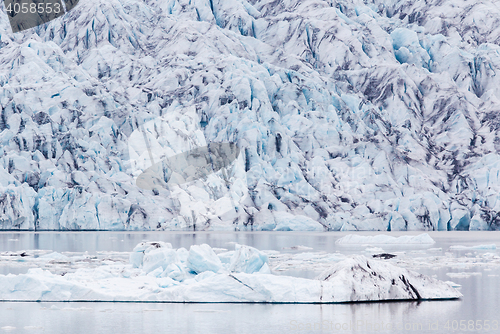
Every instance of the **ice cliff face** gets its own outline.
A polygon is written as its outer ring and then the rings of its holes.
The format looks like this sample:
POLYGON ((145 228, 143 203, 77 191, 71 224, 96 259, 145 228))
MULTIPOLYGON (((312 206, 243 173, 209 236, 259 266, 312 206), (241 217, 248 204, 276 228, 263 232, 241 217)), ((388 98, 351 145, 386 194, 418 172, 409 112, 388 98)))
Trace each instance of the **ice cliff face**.
POLYGON ((149 230, 154 229, 373 230, 479 230, 500 228, 500 88, 500 46, 500 10, 495 1, 432 1, 209 0, 90 0, 81 2, 65 16, 38 27, 13 35, 3 6, 0 23, 0 229, 102 229, 149 230), (214 142, 238 144, 241 154, 231 167, 199 180, 172 187, 149 190, 136 186, 136 177, 154 163, 137 150, 136 143, 146 131, 155 137, 162 157, 173 156, 214 142))

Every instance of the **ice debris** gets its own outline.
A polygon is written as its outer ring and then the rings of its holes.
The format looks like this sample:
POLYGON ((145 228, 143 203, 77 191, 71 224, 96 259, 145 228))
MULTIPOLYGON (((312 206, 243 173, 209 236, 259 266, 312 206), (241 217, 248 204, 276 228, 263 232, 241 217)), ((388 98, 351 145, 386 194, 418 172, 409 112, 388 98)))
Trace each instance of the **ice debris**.
POLYGON ((415 236, 409 235, 405 235, 397 237, 382 234, 373 236, 366 236, 355 234, 350 234, 343 237, 337 240, 336 243, 340 245, 361 244, 400 244, 398 245, 411 244, 413 245, 418 244, 434 244, 435 242, 427 233, 423 233, 415 236))
POLYGON ((484 245, 467 246, 459 245, 454 245, 449 247, 450 250, 496 250, 496 244, 488 244, 484 245))

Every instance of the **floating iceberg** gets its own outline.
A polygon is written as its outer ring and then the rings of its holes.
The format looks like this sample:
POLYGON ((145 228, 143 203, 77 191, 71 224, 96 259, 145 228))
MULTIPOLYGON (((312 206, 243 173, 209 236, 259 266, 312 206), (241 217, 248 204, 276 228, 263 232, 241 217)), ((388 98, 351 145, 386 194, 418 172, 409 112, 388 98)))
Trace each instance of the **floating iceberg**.
POLYGON ((472 276, 480 276, 483 274, 480 272, 452 272, 450 273, 446 273, 446 275, 452 278, 468 278, 472 276))
POLYGON ((337 240, 336 243, 341 245, 360 244, 414 244, 433 244, 436 242, 426 233, 415 236, 406 235, 398 237, 396 237, 380 234, 382 235, 368 236, 359 235, 351 234, 347 235, 337 240))
POLYGON ((157 242, 140 243, 131 254, 129 263, 111 263, 96 267, 80 268, 73 272, 58 275, 39 268, 30 268, 26 274, 12 275, 0 275, 0 300, 8 301, 127 301, 170 302, 216 302, 295 303, 329 303, 362 301, 448 299, 459 298, 463 296, 449 284, 388 263, 381 260, 368 259, 363 256, 352 256, 333 265, 315 279, 273 275, 269 271, 267 256, 257 249, 239 244, 228 261, 221 261, 209 245, 193 245, 188 252, 182 248, 175 250, 169 244, 157 242))
POLYGON ((485 245, 466 246, 460 245, 456 245, 450 246, 450 250, 493 250, 497 249, 496 244, 487 244, 485 245))

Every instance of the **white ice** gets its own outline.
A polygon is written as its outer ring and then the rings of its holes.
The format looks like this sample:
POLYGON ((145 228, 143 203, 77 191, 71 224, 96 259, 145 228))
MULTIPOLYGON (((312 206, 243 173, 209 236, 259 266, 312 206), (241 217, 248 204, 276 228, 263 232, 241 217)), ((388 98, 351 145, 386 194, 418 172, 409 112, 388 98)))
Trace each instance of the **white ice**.
POLYGON ((218 1, 200 0, 83 0, 68 14, 38 27, 13 35, 4 6, 0 6, 0 136, 0 230, 278 230, 282 231, 365 230, 494 230, 500 228, 500 117, 500 45, 500 8, 494 0, 475 1, 287 0, 218 1), (135 183, 138 174, 154 162, 214 142, 235 142, 242 152, 223 177, 221 173, 171 189, 142 190, 135 183))
POLYGON ((496 244, 488 244, 486 245, 478 245, 472 246, 454 245, 450 246, 450 250, 466 250, 470 249, 477 250, 493 250, 497 249, 496 244))

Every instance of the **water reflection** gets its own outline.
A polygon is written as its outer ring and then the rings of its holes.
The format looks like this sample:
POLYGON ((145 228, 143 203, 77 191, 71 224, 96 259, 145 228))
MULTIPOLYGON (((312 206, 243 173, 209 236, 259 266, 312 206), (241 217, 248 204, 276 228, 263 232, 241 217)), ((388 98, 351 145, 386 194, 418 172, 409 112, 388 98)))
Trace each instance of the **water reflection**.
POLYGON ((443 329, 442 319, 455 312, 461 302, 423 302, 373 303, 318 305, 224 304, 184 304, 80 303, 0 303, 0 327, 8 326, 16 328, 21 333, 29 326, 31 332, 68 333, 107 333, 111 331, 123 333, 146 333, 155 332, 178 333, 328 333, 336 332, 377 333, 401 333, 401 328, 410 326, 413 331, 420 333, 431 333, 430 326, 436 323, 443 329))

